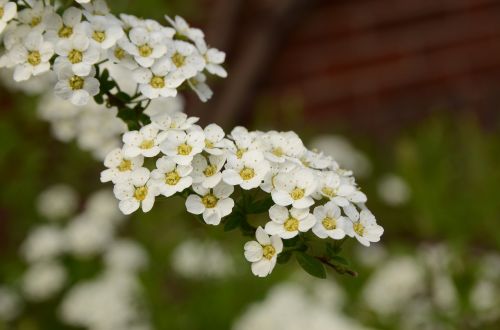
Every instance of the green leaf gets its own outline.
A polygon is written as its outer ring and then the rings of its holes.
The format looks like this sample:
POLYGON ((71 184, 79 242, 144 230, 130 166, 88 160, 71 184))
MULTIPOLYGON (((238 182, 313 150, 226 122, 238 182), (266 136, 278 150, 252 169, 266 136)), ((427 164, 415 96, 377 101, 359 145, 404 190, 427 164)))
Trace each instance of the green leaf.
POLYGON ((235 229, 239 227, 244 220, 245 220, 243 215, 241 213, 235 212, 226 218, 224 225, 224 231, 230 231, 235 229))
POLYGON ((254 202, 249 205, 248 208, 247 212, 250 214, 258 214, 266 212, 275 204, 270 196, 269 198, 265 198, 254 202))
POLYGON ((298 252, 297 254, 296 252, 296 257, 297 261, 299 264, 305 271, 311 275, 322 279, 326 278, 326 272, 324 267, 322 263, 318 260, 311 256, 307 254, 302 252, 298 252))
POLYGON ((335 262, 345 266, 349 266, 349 261, 342 257, 338 256, 334 256, 330 259, 334 261, 335 261, 335 262))
POLYGON ((288 251, 290 252, 285 252, 278 255, 277 260, 278 263, 280 264, 284 264, 286 263, 290 260, 293 253, 292 251, 288 251))

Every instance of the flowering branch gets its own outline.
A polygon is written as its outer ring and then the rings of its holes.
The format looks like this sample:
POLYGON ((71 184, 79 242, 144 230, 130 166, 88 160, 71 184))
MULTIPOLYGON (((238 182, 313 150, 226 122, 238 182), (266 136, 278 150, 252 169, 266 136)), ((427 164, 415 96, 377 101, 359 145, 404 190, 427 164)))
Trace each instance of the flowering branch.
POLYGON ((264 277, 270 274, 277 263, 287 263, 293 254, 297 261, 308 273, 321 278, 327 277, 324 265, 342 274, 356 274, 339 254, 346 237, 354 238, 364 245, 379 241, 383 230, 366 206, 367 198, 357 185, 351 171, 340 168, 334 159, 318 151, 308 150, 295 132, 271 132, 249 131, 243 127, 235 127, 228 136, 216 123, 203 128, 195 124, 199 119, 182 113, 146 112, 152 100, 175 97, 179 89, 188 87, 195 91, 202 101, 207 101, 213 93, 205 83, 206 73, 226 78, 227 74, 222 65, 226 54, 207 46, 202 30, 191 28, 180 16, 173 20, 165 16, 171 27, 166 27, 157 22, 123 14, 118 17, 111 14, 104 0, 75 0, 80 5, 56 8, 47 1, 34 0, 12 1, 0 0, 0 25, 5 51, 0 60, 0 66, 13 68, 15 81, 24 81, 43 73, 52 72, 56 75, 55 94, 77 106, 85 105, 93 98, 95 102, 117 110, 117 116, 127 124, 129 131, 122 135, 123 147, 112 150, 103 162, 106 168, 101 174, 101 181, 114 183, 114 195, 119 201, 119 209, 126 215, 139 211, 150 212, 157 197, 183 196, 187 210, 207 225, 224 225, 224 231, 230 231, 239 228, 245 236, 255 236, 255 240, 247 242, 244 247, 244 254, 256 276, 264 277), (114 79, 112 71, 118 68, 128 70, 135 92, 124 89, 127 81, 114 79), (254 221, 250 216, 267 213, 266 222, 254 221), (155 166, 150 166, 146 159, 154 160, 155 166))

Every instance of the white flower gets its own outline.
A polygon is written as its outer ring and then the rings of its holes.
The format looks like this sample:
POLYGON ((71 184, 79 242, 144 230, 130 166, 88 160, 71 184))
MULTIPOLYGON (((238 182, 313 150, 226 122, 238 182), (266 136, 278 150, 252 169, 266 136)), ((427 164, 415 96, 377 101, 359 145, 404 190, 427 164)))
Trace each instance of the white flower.
POLYGON ((242 157, 247 151, 258 150, 260 149, 260 145, 255 138, 254 134, 249 133, 247 129, 243 127, 239 126, 234 128, 229 136, 230 139, 232 139, 231 143, 227 143, 227 148, 230 153, 228 155, 229 158, 241 159, 242 157))
POLYGON ((138 64, 143 67, 150 67, 154 64, 155 60, 160 58, 167 53, 167 46, 161 42, 162 40, 162 35, 158 33, 152 32, 140 27, 132 29, 129 33, 130 41, 126 39, 121 39, 119 42, 120 47, 122 48, 134 57, 138 64))
POLYGON ((145 96, 151 99, 155 99, 161 97, 174 97, 178 94, 176 88, 182 84, 183 78, 174 72, 171 71, 171 64, 168 60, 162 59, 156 62, 151 68, 137 68, 133 74, 134 79, 139 85, 140 92, 145 96))
POLYGON ((297 161, 303 155, 306 150, 301 140, 296 133, 292 132, 269 132, 261 137, 266 152, 265 154, 267 159, 272 162, 284 162, 287 160, 293 160, 297 161))
POLYGON ((7 0, 0 0, 0 32, 1 34, 6 27, 8 22, 12 20, 16 16, 17 12, 17 7, 15 2, 10 2, 7 0))
POLYGON ((367 199, 365 194, 357 189, 353 184, 341 177, 337 173, 331 172, 324 172, 320 181, 319 191, 321 195, 331 200, 341 207, 345 207, 351 203, 349 202, 358 203, 365 203, 367 199))
MULTIPOLYGON (((158 129, 165 130, 187 130, 193 127, 193 126, 200 118, 194 117, 188 117, 186 113, 181 112, 167 113, 155 112, 151 117, 152 122, 158 129)), ((172 100, 172 98, 167 99, 159 99, 162 100, 172 100)))
POLYGON ((277 204, 283 206, 291 205, 296 208, 307 208, 314 204, 314 201, 311 196, 315 191, 317 183, 317 178, 309 169, 298 169, 288 173, 281 173, 276 176, 273 181, 274 185, 274 189, 271 193, 273 201, 277 204))
POLYGON ((68 65, 70 65, 73 71, 76 75, 83 76, 93 75, 91 73, 94 64, 98 63, 100 56, 100 51, 96 46, 92 45, 89 38, 82 34, 76 34, 70 39, 65 39, 60 41, 56 44, 55 51, 59 56, 55 62, 56 71, 61 67, 68 65))
POLYGON ((165 156, 158 159, 156 163, 156 169, 152 171, 151 176, 152 180, 157 187, 162 195, 169 197, 178 192, 181 192, 192 185, 193 179, 189 175, 193 169, 190 165, 185 166, 181 165, 178 165, 167 157, 165 156))
POLYGON ((70 7, 63 13, 62 18, 58 16, 50 22, 45 35, 46 39, 50 41, 55 44, 60 41, 66 39, 73 37, 76 33, 81 31, 81 27, 80 25, 82 18, 82 11, 79 9, 74 7, 70 7))
POLYGON ((199 29, 195 28, 191 28, 188 24, 183 18, 179 16, 175 16, 174 20, 169 17, 170 16, 165 15, 166 20, 169 22, 179 35, 187 37, 193 41, 196 41, 200 39, 204 38, 204 33, 199 29))
POLYGON ((278 235, 268 236, 261 226, 256 229, 256 237, 257 241, 250 241, 245 244, 244 249, 245 250, 244 255, 247 260, 252 263, 251 268, 254 275, 261 277, 265 277, 269 275, 275 267, 277 259, 277 255, 283 251, 283 244, 281 239, 278 235))
POLYGON ((19 21, 30 28, 32 30, 43 32, 47 26, 51 22, 57 19, 57 15, 53 7, 44 4, 44 1, 36 1, 31 4, 31 6, 18 12, 18 17, 19 21))
POLYGON ((159 145, 163 138, 163 134, 158 134, 159 130, 151 124, 141 128, 139 131, 131 131, 127 132, 123 135, 123 139, 124 145, 122 151, 124 156, 129 157, 136 157, 141 155, 145 157, 154 157, 160 153, 160 149, 159 145))
POLYGON ((223 78, 227 78, 227 71, 223 68, 221 64, 224 63, 226 55, 225 53, 214 48, 208 48, 204 40, 202 39, 198 41, 197 40, 196 45, 199 51, 203 57, 205 61, 205 69, 210 73, 218 76, 223 78))
POLYGON ((50 70, 51 65, 49 61, 54 53, 54 50, 51 43, 44 41, 42 35, 38 32, 32 32, 23 40, 22 44, 19 44, 13 47, 9 53, 10 58, 13 63, 17 64, 14 74, 14 80, 18 82, 27 80, 32 76, 37 76, 50 70))
POLYGON ((223 181, 231 185, 240 185, 243 189, 247 190, 259 187, 270 169, 270 165, 265 159, 262 153, 258 151, 253 151, 249 152, 246 152, 241 159, 235 159, 233 158, 228 161, 223 172, 223 181))
POLYGON ((170 46, 167 53, 166 57, 170 60, 171 64, 171 68, 173 69, 177 76, 183 77, 184 79, 188 79, 193 77, 197 75, 197 73, 203 71, 205 64, 204 59, 193 45, 187 42, 183 41, 175 40, 170 46))
POLYGON ((344 228, 348 220, 341 216, 341 211, 339 207, 332 202, 329 202, 324 205, 316 207, 313 213, 317 223, 313 226, 312 231, 319 237, 324 239, 325 238, 330 237, 337 240, 344 238, 345 236, 344 228))
POLYGON ((130 174, 133 171, 143 166, 144 161, 144 157, 141 155, 134 157, 125 157, 121 148, 116 148, 109 153, 104 160, 104 164, 108 169, 101 172, 101 182, 107 182, 111 181, 114 183, 122 182, 128 179, 130 174))
POLYGON ((199 195, 189 195, 186 201, 186 207, 188 212, 197 215, 202 214, 204 220, 207 224, 214 225, 220 224, 222 218, 230 214, 234 206, 234 200, 228 197, 234 192, 234 187, 221 182, 212 189, 208 189, 204 188, 200 185, 193 186, 194 191, 199 195))
POLYGON ((70 186, 60 184, 59 185, 55 185, 43 191, 37 198, 36 207, 39 214, 50 220, 59 220, 63 218, 68 217, 74 213, 78 206, 78 197, 75 191, 70 186))
POLYGON ((222 175, 221 170, 225 163, 226 159, 224 156, 219 156, 209 155, 207 159, 204 155, 199 154, 194 157, 192 162, 193 170, 191 175, 193 178, 193 183, 197 184, 201 184, 205 188, 212 188, 216 186, 222 179, 222 175))
MULTIPOLYGON (((110 18, 111 15, 107 15, 111 12, 105 0, 94 0, 88 1, 84 0, 82 3, 83 8, 85 9, 84 13, 87 18, 89 20, 96 16, 105 16, 109 18, 110 18)), ((111 18, 116 19, 114 16, 111 18)))
POLYGON ((131 173, 129 180, 115 185, 114 190, 115 197, 120 200, 119 207, 122 212, 127 215, 133 213, 141 207, 143 212, 149 212, 152 208, 154 204, 156 195, 158 195, 156 187, 150 179, 150 171, 145 168, 140 168, 131 173))
POLYGON ((117 41, 119 40, 124 36, 124 32, 120 25, 118 25, 115 21, 109 20, 103 16, 95 16, 88 22, 82 23, 82 27, 90 41, 97 46, 105 50, 110 48, 116 45, 117 41))
POLYGON ((206 126, 204 130, 205 138, 205 147, 204 151, 210 154, 219 156, 224 154, 227 141, 224 137, 225 137, 225 133, 221 127, 215 124, 211 124, 206 126))
POLYGON ((384 229, 376 223, 376 219, 371 212, 367 210, 363 210, 359 213, 354 207, 345 207, 344 210, 348 216, 351 221, 347 221, 344 229, 347 235, 351 237, 355 237, 360 243, 366 246, 370 246, 370 242, 376 242, 380 241, 380 238, 384 231, 384 229))
POLYGON ((59 263, 52 261, 45 261, 31 265, 29 269, 24 274, 22 280, 22 287, 27 299, 37 302, 46 300, 52 297, 61 290, 67 279, 67 275, 64 267, 59 263))
POLYGON ((32 262, 50 259, 59 256, 64 250, 65 246, 64 237, 61 231, 58 227, 51 225, 45 225, 34 229, 29 235, 23 244, 21 250, 24 257, 28 262, 32 262))
POLYGON ((65 100, 70 100, 72 104, 79 106, 86 105, 91 99, 91 98, 99 93, 99 81, 93 77, 95 74, 93 67, 89 76, 82 76, 75 74, 70 66, 63 66, 58 73, 58 81, 55 87, 55 94, 65 100))
POLYGON ((301 232, 306 232, 314 226, 316 222, 316 218, 309 213, 309 209, 301 209, 291 208, 289 211, 286 207, 275 205, 269 209, 269 214, 271 221, 266 224, 265 229, 266 232, 271 235, 277 235, 284 239, 289 239, 295 237, 301 232))
POLYGON ((188 79, 188 84, 193 91, 197 94, 199 98, 202 102, 206 102, 210 99, 211 99, 213 95, 213 91, 210 88, 206 83, 206 77, 203 73, 199 73, 194 77, 188 79))
POLYGON ((203 131, 196 129, 187 133, 183 131, 168 131, 165 139, 160 146, 162 152, 178 164, 183 165, 188 165, 192 162, 194 155, 201 153, 205 145, 205 137, 203 131))

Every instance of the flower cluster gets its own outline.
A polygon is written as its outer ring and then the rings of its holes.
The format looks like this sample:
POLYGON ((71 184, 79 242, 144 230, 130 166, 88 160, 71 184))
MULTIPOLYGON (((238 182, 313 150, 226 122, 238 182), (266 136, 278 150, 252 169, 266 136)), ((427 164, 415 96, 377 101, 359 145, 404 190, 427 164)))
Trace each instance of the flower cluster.
POLYGON ((114 182, 114 193, 119 202, 119 209, 126 214, 131 214, 141 208, 145 213, 152 209, 157 197, 182 196, 186 198, 185 206, 188 212, 199 216, 207 225, 219 225, 226 216, 226 223, 234 216, 244 213, 257 213, 268 211, 270 220, 261 227, 253 227, 257 240, 245 244, 245 256, 252 264, 252 272, 258 276, 266 276, 271 272, 283 247, 283 240, 295 239, 299 234, 311 231, 317 237, 323 239, 343 240, 346 236, 354 237, 362 244, 367 246, 379 240, 384 230, 376 222, 375 218, 365 205, 367 199, 357 186, 351 172, 340 168, 334 159, 320 152, 308 150, 294 132, 251 132, 242 127, 236 127, 228 136, 217 124, 211 124, 204 128, 196 125, 197 118, 178 113, 171 115, 162 114, 152 117, 152 123, 136 131, 129 131, 123 135, 123 146, 109 153, 103 164, 108 168, 101 173, 102 182, 114 182), (266 196, 261 201, 265 208, 256 212, 255 207, 258 192, 266 196), (154 163, 147 159, 155 160, 155 168, 148 168, 147 164, 154 163), (257 191, 250 197, 250 190, 257 191))
POLYGON ((129 15, 123 14, 118 17, 110 13, 105 0, 78 1, 74 6, 59 7, 43 0, 28 0, 10 1, 0 0, 0 32, 5 50, 0 60, 0 67, 13 68, 15 81, 22 82, 51 71, 56 75, 55 93, 62 98, 78 106, 86 105, 92 97, 101 100, 103 95, 108 95, 108 104, 112 98, 111 90, 121 93, 120 87, 115 84, 110 85, 100 66, 105 62, 125 68, 131 72, 138 90, 137 94, 122 100, 127 104, 142 97, 147 100, 161 98, 174 97, 181 86, 188 86, 196 92, 202 101, 208 100, 213 94, 205 82, 208 74, 226 77, 227 73, 221 65, 225 59, 225 54, 217 49, 208 47, 202 31, 191 27, 181 17, 165 18, 171 26, 167 27, 153 20, 145 20, 129 15))

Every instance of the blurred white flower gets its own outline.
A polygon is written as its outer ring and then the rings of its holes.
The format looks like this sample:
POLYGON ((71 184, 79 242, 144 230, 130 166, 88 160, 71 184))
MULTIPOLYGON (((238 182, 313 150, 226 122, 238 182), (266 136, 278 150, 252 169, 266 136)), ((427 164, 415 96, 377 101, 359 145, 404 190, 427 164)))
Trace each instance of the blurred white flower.
POLYGON ((76 256, 83 257, 91 257, 103 252, 112 241, 114 235, 114 231, 111 223, 106 224, 96 221, 91 217, 85 214, 82 214, 73 219, 68 225, 65 231, 67 248, 70 253, 76 256))
POLYGON ((377 271, 369 278, 362 291, 363 300, 370 309, 383 316, 388 316, 399 311, 413 298, 423 290, 424 284, 424 272, 422 267, 413 257, 397 257, 379 265, 377 271))
POLYGON ((134 277, 121 272, 107 272, 92 280, 86 282, 82 282, 73 287, 65 296, 59 310, 59 314, 64 322, 70 325, 92 329, 113 329, 128 330, 135 329, 135 325, 147 323, 147 315, 144 315, 138 307, 139 291, 139 287, 137 281, 134 277))
POLYGON ((31 263, 54 258, 58 256, 65 251, 65 238, 61 229, 53 225, 41 225, 30 232, 21 247, 22 254, 25 260, 31 263))
POLYGON ((31 301, 38 302, 44 301, 51 298, 61 290, 67 279, 67 274, 65 269, 59 262, 53 261, 43 261, 31 265, 24 274, 22 280, 22 288, 26 298, 31 301))
POLYGON ((302 283, 295 283, 283 283, 272 288, 265 299, 261 302, 253 304, 246 310, 244 314, 237 319, 232 328, 234 330, 272 330, 276 329, 299 330, 307 329, 312 330, 338 329, 347 330, 368 330, 365 327, 343 314, 338 306, 333 306, 323 300, 325 292, 336 294, 338 289, 330 281, 331 289, 327 285, 317 286, 313 286, 313 294, 308 293, 306 286, 302 283), (317 296, 318 290, 321 290, 322 294, 317 296))
POLYGON ((389 174, 380 179, 377 185, 377 191, 380 198, 386 203, 391 206, 397 206, 402 205, 407 203, 410 198, 411 193, 410 189, 405 181, 401 177, 391 174, 389 174))
POLYGON ((4 287, 0 286, 0 320, 7 321, 11 321, 17 317, 20 314, 22 306, 21 299, 17 293, 8 287, 4 287))
POLYGON ((104 257, 106 266, 111 269, 119 271, 130 272, 135 272, 143 269, 148 264, 148 258, 146 253, 142 247, 134 241, 125 239, 121 239, 112 243, 107 250, 104 257))
POLYGON ((75 191, 67 185, 60 184, 52 186, 45 190, 38 196, 36 205, 37 207, 37 211, 43 216, 49 220, 59 220, 71 216, 76 210, 78 206, 78 197, 75 191))
POLYGON ((230 276, 234 271, 234 266, 232 257, 215 241, 189 239, 183 242, 175 248, 172 254, 171 261, 171 265, 176 272, 184 277, 191 279, 211 279, 224 278, 230 276))

